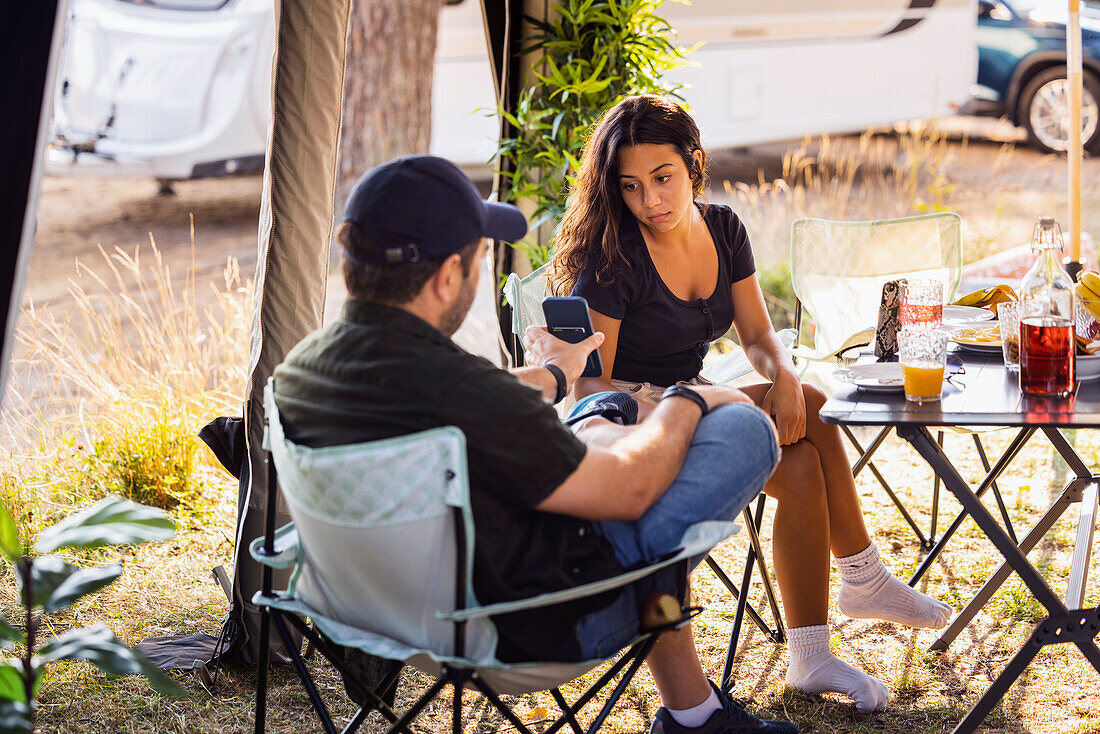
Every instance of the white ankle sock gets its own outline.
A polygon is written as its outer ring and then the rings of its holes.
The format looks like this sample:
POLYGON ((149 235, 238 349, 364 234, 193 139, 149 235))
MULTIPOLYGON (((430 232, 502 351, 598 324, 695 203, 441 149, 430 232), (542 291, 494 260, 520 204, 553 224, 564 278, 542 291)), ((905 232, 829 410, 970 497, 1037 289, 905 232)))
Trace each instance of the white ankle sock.
POLYGON ((835 657, 829 649, 829 629, 827 624, 788 629, 788 642, 790 662, 786 676, 787 685, 810 694, 834 692, 849 696, 856 704, 859 711, 864 713, 884 708, 889 698, 887 688, 882 681, 859 670, 835 657))
POLYGON ((838 607, 848 617, 879 619, 907 625, 912 627, 941 629, 946 625, 953 611, 951 607, 910 587, 892 575, 882 562, 877 549, 873 543, 864 550, 854 555, 837 559, 842 582, 838 598, 838 607))
POLYGON ((682 710, 667 709, 675 721, 682 726, 689 728, 701 727, 709 718, 712 713, 721 708, 721 703, 712 687, 709 696, 705 701, 700 704, 690 708, 682 710))

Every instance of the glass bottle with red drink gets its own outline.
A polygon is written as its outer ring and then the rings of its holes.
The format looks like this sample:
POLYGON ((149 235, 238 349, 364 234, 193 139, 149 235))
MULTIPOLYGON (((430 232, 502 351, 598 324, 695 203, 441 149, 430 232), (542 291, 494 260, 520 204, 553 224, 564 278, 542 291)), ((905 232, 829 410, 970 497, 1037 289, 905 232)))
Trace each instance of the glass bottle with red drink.
POLYGON ((1052 217, 1041 217, 1035 228, 1031 245, 1037 256, 1035 263, 1022 280, 1020 290, 1020 387, 1023 392, 1037 395, 1068 396, 1074 392, 1075 381, 1074 297, 1072 280, 1061 264, 1062 237, 1060 227, 1052 217))

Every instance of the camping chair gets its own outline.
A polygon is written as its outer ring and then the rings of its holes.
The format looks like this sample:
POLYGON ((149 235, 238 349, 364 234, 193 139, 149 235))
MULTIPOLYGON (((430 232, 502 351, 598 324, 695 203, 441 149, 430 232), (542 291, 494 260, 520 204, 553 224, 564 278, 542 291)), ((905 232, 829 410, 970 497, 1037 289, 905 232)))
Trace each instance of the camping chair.
MULTIPOLYGON (((785 630, 776 595, 765 561, 758 533, 762 525, 766 496, 761 492, 756 502, 755 512, 749 507, 744 508, 743 515, 749 535, 750 544, 740 585, 736 584, 730 576, 710 554, 706 559, 707 564, 737 602, 734 622, 724 663, 721 687, 727 692, 733 687, 732 668, 743 619, 746 614, 766 638, 779 645, 785 641, 785 630), (754 566, 757 570, 775 627, 770 626, 756 609, 748 603, 748 592, 751 586, 754 566)), ((541 306, 543 298, 547 296, 546 283, 546 264, 525 277, 513 273, 508 276, 503 289, 504 295, 512 310, 512 342, 513 356, 517 364, 523 352, 522 337, 527 325, 545 326, 545 320, 541 306)), ((752 372, 752 368, 742 350, 738 348, 705 366, 700 375, 715 383, 725 383, 752 372)), ((795 337, 795 330, 784 330, 779 337, 789 347, 795 337)))
POLYGON ((345 676, 354 676, 333 644, 396 662, 375 689, 359 680, 367 699, 343 731, 354 732, 374 709, 390 722, 389 732, 410 732, 410 723, 448 685, 453 686, 453 733, 462 732, 463 689, 477 690, 518 732, 531 732, 499 697, 549 689, 562 714, 543 734, 551 734, 565 725, 582 734, 576 716, 603 688, 620 679, 588 731, 597 730, 663 631, 688 623, 695 612, 675 606, 668 623, 640 632, 624 654, 571 706, 557 688, 606 661, 599 659, 576 663, 550 662, 503 663, 496 658, 497 635, 492 616, 577 600, 630 584, 654 573, 682 574, 687 559, 704 553, 738 529, 732 522, 701 522, 688 529, 678 551, 656 563, 602 581, 518 601, 480 606, 472 582, 475 535, 470 503, 464 435, 455 427, 443 427, 397 438, 345 446, 309 448, 286 439, 269 380, 265 397, 267 416, 266 448, 272 461, 264 536, 251 543, 250 552, 265 568, 263 588, 253 599, 263 612, 260 640, 256 732, 264 731, 269 624, 284 638, 294 665, 326 732, 337 731, 290 635, 294 627, 345 676), (395 680, 403 662, 436 678, 426 692, 400 717, 382 699, 395 680), (275 472, 293 522, 275 531, 275 472), (287 590, 271 590, 272 568, 295 568, 287 590))
MULTIPOLYGON (((813 347, 799 345, 793 352, 798 359, 825 364, 831 369, 847 350, 873 342, 882 287, 886 281, 901 278, 934 278, 944 281, 946 301, 952 301, 961 279, 962 260, 961 219, 956 213, 937 213, 896 219, 859 222, 800 219, 792 223, 790 265, 792 284, 796 297, 795 328, 801 337, 802 314, 809 313, 815 327, 813 347)), ((939 500, 939 478, 934 480, 930 533, 926 536, 871 459, 893 428, 884 426, 866 447, 846 425, 842 430, 859 455, 853 465, 853 476, 868 468, 929 554, 910 583, 916 582, 966 515, 960 513, 937 543, 939 500)), ((978 433, 970 432, 988 477, 979 490, 992 489, 1009 533, 1015 537, 996 479, 1026 441, 1027 435, 1015 441, 992 469, 978 433)), ((937 436, 942 446, 943 431, 937 436)))

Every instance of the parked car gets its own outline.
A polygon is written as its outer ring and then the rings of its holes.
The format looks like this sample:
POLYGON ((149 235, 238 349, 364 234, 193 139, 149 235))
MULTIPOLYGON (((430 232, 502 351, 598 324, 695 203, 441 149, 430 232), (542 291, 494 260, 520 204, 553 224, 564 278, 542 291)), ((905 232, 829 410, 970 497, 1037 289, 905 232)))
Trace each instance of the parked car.
MULTIPOLYGON (((1070 104, 1067 80, 1066 22, 1068 10, 1066 0, 979 0, 977 28, 978 58, 978 76, 974 99, 965 111, 980 114, 1003 115, 1014 124, 1025 129, 1030 143, 1045 152, 1063 152, 1068 148, 1070 104)), ((1093 153, 1100 152, 1100 10, 1097 2, 1083 4, 1080 17, 1083 55, 1082 135, 1086 149, 1093 153)))

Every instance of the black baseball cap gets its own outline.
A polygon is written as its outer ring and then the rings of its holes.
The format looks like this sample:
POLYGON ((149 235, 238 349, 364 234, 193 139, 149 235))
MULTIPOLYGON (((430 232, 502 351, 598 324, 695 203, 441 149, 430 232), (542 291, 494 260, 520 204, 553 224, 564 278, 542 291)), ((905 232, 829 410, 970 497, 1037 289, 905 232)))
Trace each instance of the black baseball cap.
POLYGON ((443 259, 482 237, 515 243, 527 233, 527 220, 514 205, 485 202, 468 176, 454 163, 436 156, 414 155, 399 158, 372 168, 357 181, 346 201, 343 218, 360 226, 368 239, 383 249, 366 252, 346 252, 350 260, 371 264, 393 264, 443 259))

